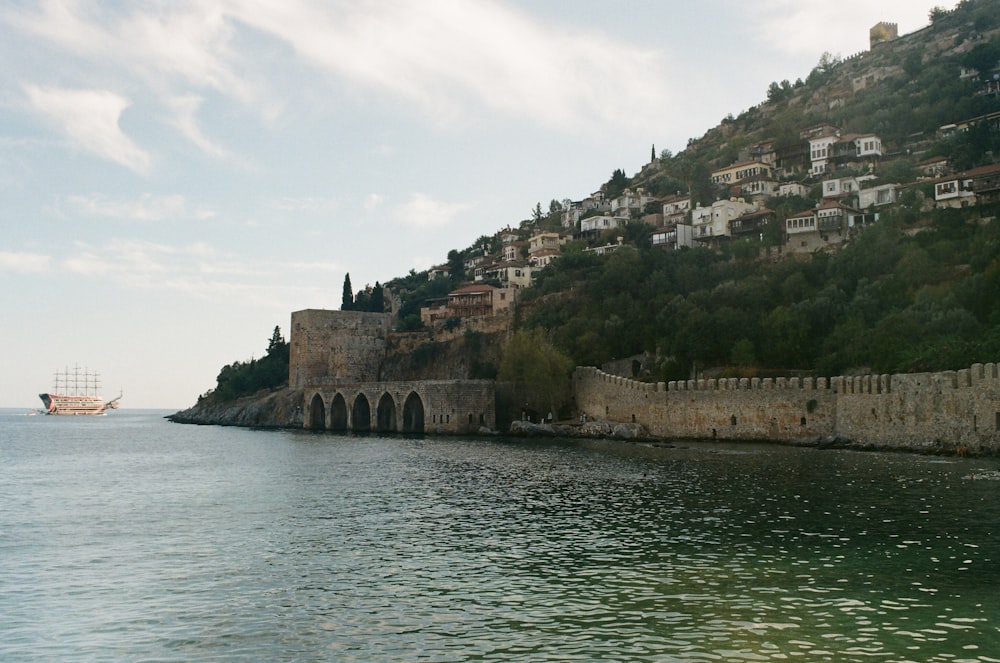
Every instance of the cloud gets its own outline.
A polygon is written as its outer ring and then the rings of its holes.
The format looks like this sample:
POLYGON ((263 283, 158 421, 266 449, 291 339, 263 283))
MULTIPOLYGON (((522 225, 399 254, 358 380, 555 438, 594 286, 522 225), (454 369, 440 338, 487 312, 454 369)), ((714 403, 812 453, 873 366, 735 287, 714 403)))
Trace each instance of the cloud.
POLYGON ((419 3, 378 2, 340 3, 332 10, 299 0, 261 0, 231 3, 228 10, 241 21, 282 40, 307 61, 326 73, 415 104, 440 122, 473 121, 476 111, 484 107, 562 130, 583 131, 607 124, 628 124, 631 118, 663 112, 667 100, 655 82, 664 74, 663 54, 637 48, 595 31, 587 32, 542 24, 515 9, 490 1, 425 0, 419 3))
POLYGON ((340 207, 340 201, 334 198, 322 197, 283 197, 272 201, 271 206, 275 209, 280 211, 302 213, 333 213, 340 207))
POLYGON ((875 4, 869 0, 841 0, 837 3, 821 2, 802 2, 798 0, 760 0, 754 7, 751 20, 757 24, 752 31, 760 35, 781 35, 781 39, 774 39, 769 42, 770 47, 788 54, 818 59, 824 50, 847 57, 867 49, 869 45, 868 28, 881 21, 898 23, 902 35, 927 25, 931 3, 925 4, 911 0, 883 0, 875 4))
POLYGON ((595 29, 583 29, 545 23, 513 7, 494 1, 423 0, 411 3, 386 0, 317 3, 304 0, 216 0, 212 2, 156 1, 119 5, 48 0, 35 11, 3 11, 5 21, 24 32, 57 45, 103 69, 120 69, 131 73, 175 110, 173 124, 206 153, 218 156, 225 151, 201 132, 193 116, 201 97, 189 89, 215 90, 270 119, 288 102, 273 90, 287 85, 288 66, 282 66, 283 80, 267 80, 267 69, 260 67, 259 48, 277 45, 279 55, 291 52, 329 82, 369 94, 369 101, 403 102, 440 126, 475 122, 485 109, 561 131, 583 132, 612 127, 647 126, 669 110, 665 82, 671 78, 664 52, 640 48, 595 29))
MULTIPOLYGON (((81 277, 100 279, 123 288, 177 293, 185 297, 222 302, 230 305, 238 302, 284 310, 290 297, 302 301, 318 301, 330 295, 326 288, 316 284, 315 279, 302 279, 300 275, 339 274, 347 270, 340 264, 324 261, 284 261, 267 258, 260 259, 219 251, 205 241, 179 246, 134 239, 112 239, 100 245, 81 243, 76 245, 74 253, 58 263, 58 270, 81 277)), ((0 269, 8 262, 5 255, 0 253, 0 269)))
POLYGON ((196 95, 190 94, 172 98, 169 103, 175 113, 171 123, 187 138, 197 147, 205 153, 216 158, 233 158, 227 150, 210 139, 203 133, 197 120, 196 114, 202 102, 202 98, 196 95))
POLYGON ((66 199, 77 213, 89 216, 146 222, 183 219, 205 220, 216 216, 214 212, 205 208, 189 209, 186 198, 181 194, 159 195, 144 193, 134 200, 112 199, 103 194, 96 193, 88 195, 73 195, 66 199))
POLYGON ((363 203, 363 206, 366 211, 372 211, 379 207, 383 201, 383 197, 378 194, 374 193, 367 195, 363 203))
POLYGON ((86 90, 43 87, 27 85, 25 90, 33 107, 56 122, 61 130, 81 149, 140 173, 148 171, 151 165, 151 157, 122 132, 118 124, 121 114, 131 104, 128 100, 108 90, 86 90))
POLYGON ((448 203, 437 201, 422 193, 413 193, 409 201, 395 207, 394 212, 395 218, 404 224, 419 228, 429 228, 446 226, 452 223, 457 216, 473 208, 474 205, 467 203, 448 203))
POLYGON ((236 57, 228 45, 235 29, 220 2, 180 2, 166 1, 143 3, 138 10, 130 3, 124 3, 128 10, 116 11, 115 4, 58 0, 41 0, 38 12, 7 10, 2 15, 8 23, 24 32, 54 43, 80 57, 133 72, 154 88, 160 86, 164 77, 180 80, 198 87, 219 90, 250 103, 255 98, 255 89, 246 77, 237 75, 231 61, 236 57))
POLYGON ((0 272, 11 272, 28 274, 35 273, 44 273, 51 269, 52 261, 51 257, 46 255, 26 252, 14 252, 0 251, 0 272))

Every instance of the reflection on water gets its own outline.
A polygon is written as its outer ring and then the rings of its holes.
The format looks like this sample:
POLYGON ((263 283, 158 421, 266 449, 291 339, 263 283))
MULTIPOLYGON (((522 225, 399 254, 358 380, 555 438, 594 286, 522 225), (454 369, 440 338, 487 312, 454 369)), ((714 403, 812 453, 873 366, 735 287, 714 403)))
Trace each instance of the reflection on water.
POLYGON ((604 660, 1000 661, 1000 616, 997 526, 1000 522, 996 462, 746 445, 696 445, 673 449, 620 443, 354 437, 180 426, 124 411, 91 423, 0 417, 0 560, 0 658, 210 660, 604 660))

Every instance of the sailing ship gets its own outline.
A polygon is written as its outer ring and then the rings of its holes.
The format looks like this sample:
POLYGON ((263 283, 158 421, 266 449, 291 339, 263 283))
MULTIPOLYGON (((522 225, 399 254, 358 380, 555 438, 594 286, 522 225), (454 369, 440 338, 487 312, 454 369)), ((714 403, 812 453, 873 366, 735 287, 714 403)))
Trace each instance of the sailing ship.
POLYGON ((107 402, 99 395, 100 385, 99 374, 85 368, 81 371, 77 364, 71 371, 67 366, 63 371, 54 372, 54 384, 52 392, 38 394, 45 407, 43 413, 51 415, 104 415, 108 409, 117 409, 121 395, 107 402))

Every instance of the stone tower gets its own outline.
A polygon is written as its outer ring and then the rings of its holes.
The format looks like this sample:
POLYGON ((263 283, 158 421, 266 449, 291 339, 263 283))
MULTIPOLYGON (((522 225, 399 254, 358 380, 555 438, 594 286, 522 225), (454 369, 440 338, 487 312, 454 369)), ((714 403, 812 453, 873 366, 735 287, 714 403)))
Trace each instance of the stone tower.
POLYGON ((885 22, 880 22, 870 29, 870 48, 875 48, 877 44, 894 40, 898 38, 898 24, 885 22))
POLYGON ((309 309, 291 313, 290 355, 289 360, 289 385, 294 388, 302 388, 314 384, 337 382, 356 383, 377 381, 381 379, 380 368, 386 353, 386 338, 391 326, 392 314, 354 311, 341 311, 309 309))

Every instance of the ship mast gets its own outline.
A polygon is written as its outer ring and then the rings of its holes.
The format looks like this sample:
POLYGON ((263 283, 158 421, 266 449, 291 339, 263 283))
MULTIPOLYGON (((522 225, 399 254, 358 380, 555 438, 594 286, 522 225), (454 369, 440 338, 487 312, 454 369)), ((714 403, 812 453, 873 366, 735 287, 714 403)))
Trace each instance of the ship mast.
POLYGON ((91 372, 86 366, 82 370, 77 363, 71 372, 67 364, 62 371, 57 370, 54 375, 53 393, 61 395, 74 395, 99 396, 101 386, 99 372, 91 372))

